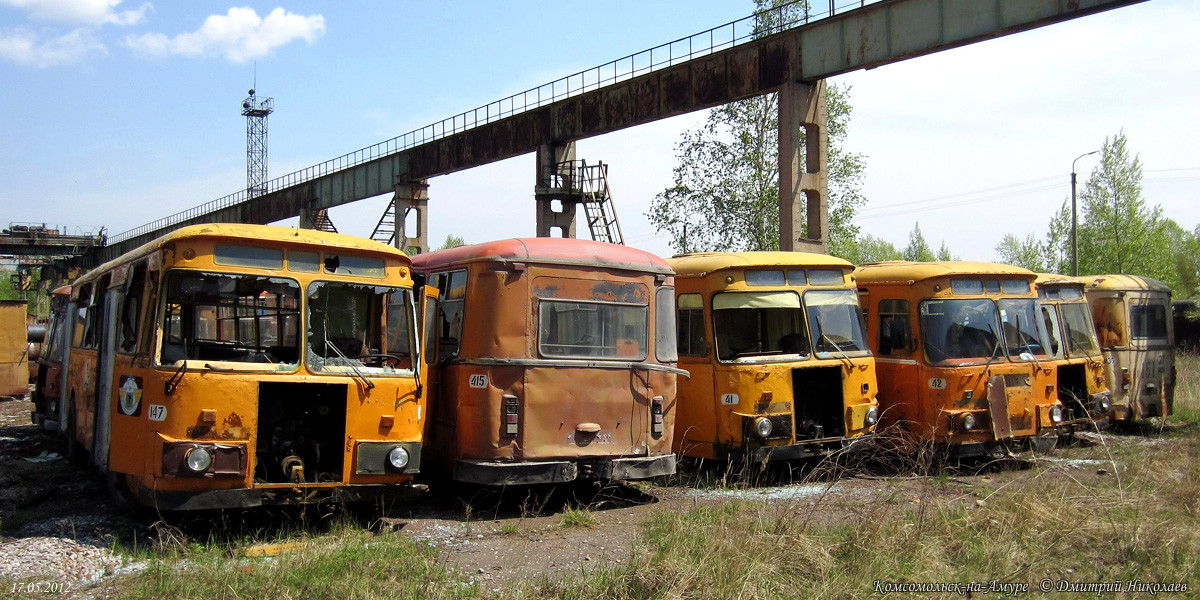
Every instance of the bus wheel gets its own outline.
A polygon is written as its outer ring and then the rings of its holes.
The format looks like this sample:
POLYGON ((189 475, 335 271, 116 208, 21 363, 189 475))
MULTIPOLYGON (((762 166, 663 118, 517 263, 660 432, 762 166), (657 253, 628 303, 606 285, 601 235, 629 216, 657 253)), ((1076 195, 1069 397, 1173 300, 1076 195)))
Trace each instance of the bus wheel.
POLYGON ((64 429, 64 433, 66 446, 65 451, 66 458, 69 465, 80 467, 87 465, 86 453, 81 444, 78 443, 76 435, 76 407, 74 395, 72 396, 67 413, 61 417, 66 419, 66 425, 64 429))
POLYGON ((135 495, 129 487, 128 476, 123 473, 109 471, 106 474, 106 484, 107 490, 111 503, 119 510, 126 511, 134 509, 138 507, 135 495))

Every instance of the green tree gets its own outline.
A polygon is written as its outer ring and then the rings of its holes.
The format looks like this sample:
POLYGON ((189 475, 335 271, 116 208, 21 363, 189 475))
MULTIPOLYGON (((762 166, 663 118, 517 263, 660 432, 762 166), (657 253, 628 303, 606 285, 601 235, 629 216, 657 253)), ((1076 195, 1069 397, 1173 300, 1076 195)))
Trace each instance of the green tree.
POLYGON ((1139 157, 1130 153, 1123 130, 1112 138, 1107 138, 1102 148, 1100 164, 1094 169, 1079 195, 1081 216, 1078 228, 1079 274, 1123 273, 1144 275, 1164 280, 1167 284, 1178 283, 1168 237, 1168 224, 1160 206, 1148 207, 1142 193, 1142 167, 1139 157))
POLYGON ((467 244, 463 238, 449 233, 442 245, 437 249, 444 250, 467 244))
MULTIPOLYGON (((673 185, 656 196, 647 215, 653 225, 668 234, 672 247, 681 252, 701 250, 771 250, 779 248, 778 183, 778 106, 776 92, 711 109, 703 126, 685 133, 677 146, 673 185)), ((859 207, 866 202, 860 185, 865 167, 863 155, 847 151, 844 146, 851 110, 848 87, 827 85, 830 250, 835 254, 848 252, 858 229, 850 222, 859 207)), ((782 10, 760 13, 760 30, 768 31, 781 19, 790 19, 806 8, 799 2, 782 10)), ((783 3, 778 0, 756 0, 759 10, 783 3)), ((803 144, 803 130, 798 133, 803 144)))
POLYGON ((939 260, 920 230, 919 223, 916 223, 913 230, 909 233, 909 242, 902 252, 904 259, 909 261, 930 262, 939 260))
POLYGON ((946 242, 943 240, 939 249, 936 255, 936 260, 941 261, 947 261, 958 260, 958 257, 953 256, 946 242))
POLYGON ((1038 240, 1034 234, 1030 233, 1023 240, 1012 234, 1006 234, 1002 241, 995 247, 996 252, 1000 254, 1001 262, 1025 268, 1035 272, 1046 272, 1046 249, 1043 243, 1038 240))
POLYGON ((864 234, 855 239, 851 239, 839 250, 831 253, 858 265, 873 262, 904 259, 904 254, 891 243, 881 238, 876 237, 870 234, 864 234))

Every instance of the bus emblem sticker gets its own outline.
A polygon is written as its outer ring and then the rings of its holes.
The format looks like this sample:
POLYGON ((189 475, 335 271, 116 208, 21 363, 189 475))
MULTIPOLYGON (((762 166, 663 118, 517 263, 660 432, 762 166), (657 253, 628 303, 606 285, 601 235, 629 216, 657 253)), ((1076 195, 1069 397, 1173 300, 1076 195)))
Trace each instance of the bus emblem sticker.
POLYGON ((165 405, 149 405, 148 410, 148 418, 152 421, 164 421, 167 415, 167 410, 165 405))
POLYGON ((119 389, 119 408, 122 414, 129 416, 133 416, 137 414, 140 406, 140 402, 142 395, 142 381, 140 377, 128 376, 124 376, 119 389))
POLYGON ((736 405, 739 403, 739 398, 738 394, 734 393, 727 393, 722 395, 722 404, 727 406, 736 405))
POLYGON ((947 385, 947 381, 943 378, 930 378, 928 382, 929 388, 937 390, 946 389, 947 385))
POLYGON ((488 379, 486 374, 472 374, 469 378, 469 387, 477 389, 483 389, 487 387, 488 383, 488 379))

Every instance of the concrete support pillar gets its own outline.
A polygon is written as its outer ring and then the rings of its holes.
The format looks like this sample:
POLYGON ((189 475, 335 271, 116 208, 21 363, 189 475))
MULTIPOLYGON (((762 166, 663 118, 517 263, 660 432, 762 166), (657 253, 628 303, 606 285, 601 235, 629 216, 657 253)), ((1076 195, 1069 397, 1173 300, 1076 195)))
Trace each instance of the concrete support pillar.
POLYGON ((301 207, 299 213, 299 222, 298 227, 304 229, 315 229, 316 225, 316 218, 320 209, 314 208, 311 203, 301 207))
POLYGON ((395 245, 406 252, 410 248, 416 248, 418 253, 424 253, 429 251, 427 214, 428 208, 428 187, 427 179, 400 183, 395 186, 395 193, 393 198, 396 223, 395 245), (413 231, 408 227, 409 215, 413 221, 413 231))
POLYGON ((822 79, 814 84, 790 82, 782 85, 778 91, 779 114, 779 192, 780 250, 828 253, 828 146, 826 82, 822 79), (804 134, 803 146, 800 139, 801 130, 804 134))
POLYGON ((574 182, 569 181, 573 169, 560 174, 558 167, 560 163, 574 161, 576 156, 576 142, 568 142, 564 144, 544 144, 539 146, 536 153, 536 164, 537 168, 535 189, 536 213, 536 237, 557 237, 576 238, 575 217, 578 204, 575 195, 562 192, 574 189, 574 182), (553 236, 555 227, 560 230, 561 236, 553 236))

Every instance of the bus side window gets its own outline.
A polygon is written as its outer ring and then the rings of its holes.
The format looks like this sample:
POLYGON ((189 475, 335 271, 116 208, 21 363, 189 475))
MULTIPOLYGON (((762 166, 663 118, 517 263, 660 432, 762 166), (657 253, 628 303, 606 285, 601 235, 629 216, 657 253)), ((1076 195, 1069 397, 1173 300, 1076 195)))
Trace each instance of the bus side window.
POLYGON ((146 263, 142 262, 134 266, 126 283, 121 312, 120 322, 117 333, 118 337, 117 344, 118 351, 124 354, 133 353, 137 346, 137 339, 142 309, 147 268, 146 263))
POLYGON ((97 348, 99 344, 99 332, 100 324, 103 319, 105 290, 107 290, 110 279, 110 275, 104 275, 96 284, 88 307, 82 343, 82 347, 89 348, 97 348))
POLYGON ((682 356, 705 356, 707 352, 707 345, 703 312, 703 302, 701 294, 679 294, 677 302, 677 344, 678 354, 682 356))
POLYGON ((158 304, 159 279, 160 271, 150 271, 147 278, 143 306, 148 308, 142 309, 142 331, 137 344, 137 352, 142 353, 148 353, 151 346, 151 341, 156 330, 156 308, 158 304))
POLYGON ((76 314, 72 317, 76 320, 72 329, 73 333, 72 347, 83 347, 87 318, 91 305, 91 294, 92 284, 87 284, 82 286, 78 293, 76 303, 76 314))
POLYGON ((1093 319, 1101 347, 1123 346, 1125 342, 1125 334, 1124 315, 1125 309, 1123 300, 1118 299, 1102 298, 1092 304, 1093 319))
POLYGON ((911 323, 908 300, 898 299, 896 300, 881 300, 879 306, 879 354, 884 356, 891 355, 908 355, 913 351, 912 342, 911 323))

